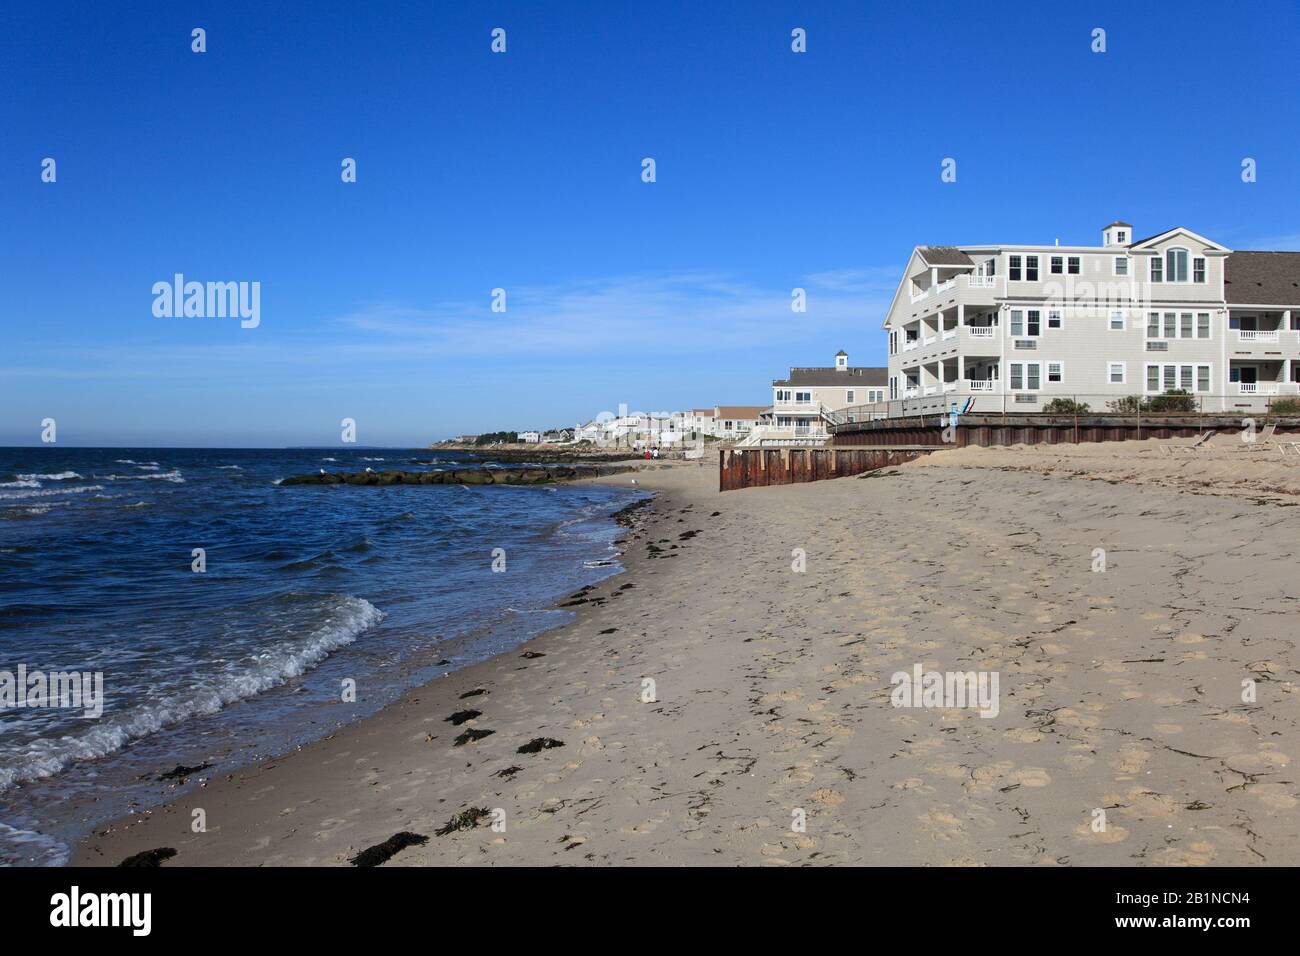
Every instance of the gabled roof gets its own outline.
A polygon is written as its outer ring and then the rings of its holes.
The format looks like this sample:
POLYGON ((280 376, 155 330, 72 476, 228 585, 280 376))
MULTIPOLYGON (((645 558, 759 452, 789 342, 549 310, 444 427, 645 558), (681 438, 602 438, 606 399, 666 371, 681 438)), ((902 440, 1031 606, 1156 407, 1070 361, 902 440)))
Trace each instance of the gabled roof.
POLYGON ((1128 248, 1135 249, 1164 239, 1177 233, 1181 233, 1205 245, 1226 253, 1232 251, 1225 247, 1184 227, 1174 227, 1157 234, 1129 244, 1128 248))
POLYGON ((774 386, 813 387, 841 386, 851 388, 881 386, 887 385, 888 369, 881 367, 852 367, 844 369, 817 367, 809 368, 791 368, 788 379, 772 381, 774 386))
POLYGON ((1271 252, 1237 251, 1227 257, 1225 272, 1225 300, 1231 304, 1254 305, 1300 305, 1300 252, 1271 252))
POLYGON ((1119 227, 1132 228, 1132 225, 1126 222, 1120 220, 1116 220, 1104 228, 1108 229, 1115 227, 1119 227))
POLYGON ((954 246, 929 246, 917 248, 926 263, 932 266, 974 266, 973 262, 967 254, 954 246))

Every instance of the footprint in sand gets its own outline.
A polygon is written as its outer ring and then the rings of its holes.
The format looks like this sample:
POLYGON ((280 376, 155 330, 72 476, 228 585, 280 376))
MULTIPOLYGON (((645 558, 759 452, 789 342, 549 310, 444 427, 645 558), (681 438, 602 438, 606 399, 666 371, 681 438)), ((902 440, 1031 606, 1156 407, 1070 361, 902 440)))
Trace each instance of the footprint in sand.
POLYGON ((966 840, 963 821, 948 811, 942 810, 933 810, 918 817, 924 829, 929 832, 932 838, 944 842, 966 840))
POLYGON ((1034 743, 1043 740, 1043 734, 1029 727, 1018 727, 1005 732, 1004 735, 1007 739, 1017 742, 1024 743, 1034 743))
POLYGON ((1115 824, 1108 824, 1105 830, 1095 833, 1090 824, 1084 823, 1075 828, 1074 832, 1076 837, 1086 842, 1105 844, 1120 843, 1129 837, 1129 831, 1123 827, 1115 824))
POLYGON ((1028 767, 1011 773, 1008 780, 1023 787, 1036 788, 1047 786, 1052 782, 1052 778, 1045 769, 1028 767))
POLYGON ((1120 756, 1110 765, 1121 774, 1132 775, 1142 771, 1151 758, 1151 753, 1135 747, 1126 747, 1120 750, 1120 756))
POLYGON ((1217 846, 1206 842, 1191 843, 1186 849, 1172 847, 1166 848, 1155 854, 1154 861, 1157 865, 1182 867, 1210 865, 1217 855, 1217 846))

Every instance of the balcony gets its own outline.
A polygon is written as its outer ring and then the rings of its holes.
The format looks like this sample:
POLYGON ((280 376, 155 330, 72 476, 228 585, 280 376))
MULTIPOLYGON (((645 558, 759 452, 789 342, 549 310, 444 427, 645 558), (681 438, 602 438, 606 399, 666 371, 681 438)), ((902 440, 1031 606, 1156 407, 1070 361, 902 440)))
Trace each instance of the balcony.
POLYGON ((1238 341, 1245 343, 1275 344, 1280 342, 1280 333, 1276 330, 1249 330, 1239 329, 1237 332, 1238 341))
POLYGON ((995 383, 993 380, 968 380, 966 384, 968 388, 971 392, 993 392, 995 383))
POLYGON ((902 351, 906 352, 914 350, 919 347, 919 340, 915 339, 909 339, 903 344, 902 351))
POLYGON ((905 389, 903 394, 905 398, 915 398, 920 396, 920 388, 913 386, 905 389))
POLYGON ((956 337, 957 333, 956 327, 950 330, 944 330, 942 333, 942 339, 947 340, 951 339, 956 337))
POLYGON ((973 337, 988 338, 993 338, 995 330, 993 326, 967 326, 966 329, 967 334, 973 337))
POLYGON ((1241 382, 1236 384, 1238 385, 1238 393, 1242 395, 1260 395, 1269 396, 1278 394, 1278 385, 1275 383, 1271 384, 1263 383, 1249 383, 1241 382))
POLYGON ((935 286, 927 288, 921 291, 911 293, 910 300, 913 304, 923 301, 933 295, 937 296, 959 287, 964 290, 993 290, 998 287, 999 277, 995 276, 982 276, 973 274, 953 277, 935 286))
POLYGON ((922 339, 922 344, 927 347, 933 344, 936 340, 936 336, 927 336, 922 339))

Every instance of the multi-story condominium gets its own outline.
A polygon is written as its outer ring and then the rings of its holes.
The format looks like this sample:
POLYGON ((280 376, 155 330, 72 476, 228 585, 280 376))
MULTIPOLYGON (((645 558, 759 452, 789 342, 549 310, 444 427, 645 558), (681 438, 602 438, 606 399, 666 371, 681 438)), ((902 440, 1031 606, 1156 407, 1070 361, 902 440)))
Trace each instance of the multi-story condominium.
POLYGON ((789 377, 772 381, 773 405, 762 412, 762 418, 747 445, 817 445, 825 442, 829 435, 826 426, 853 419, 855 413, 844 411, 857 406, 883 402, 886 398, 888 369, 881 367, 853 367, 849 365, 847 353, 842 350, 836 353, 834 367, 790 368, 789 377))
POLYGON ((1234 251, 1183 227, 1135 240, 1131 225, 1117 220, 1103 229, 1101 246, 1017 245, 916 246, 883 324, 888 336, 888 415, 917 414, 968 406, 970 411, 1038 411, 1055 399, 1074 399, 1099 412, 1126 395, 1148 399, 1171 391, 1188 393, 1197 407, 1207 411, 1262 410, 1278 396, 1300 394, 1300 253, 1234 251))

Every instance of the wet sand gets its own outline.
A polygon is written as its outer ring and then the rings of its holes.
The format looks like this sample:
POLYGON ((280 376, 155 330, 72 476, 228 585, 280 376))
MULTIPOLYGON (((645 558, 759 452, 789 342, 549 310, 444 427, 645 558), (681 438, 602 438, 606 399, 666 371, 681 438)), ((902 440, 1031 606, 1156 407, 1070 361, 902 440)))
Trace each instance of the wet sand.
MULTIPOLYGON (((336 865, 404 830, 428 837, 383 865, 477 864, 952 865, 1196 865, 1300 863, 1300 793, 1292 769, 1300 710, 1296 692, 1296 502, 1181 489, 1178 459, 1150 466, 1167 477, 1138 480, 1019 467, 1042 449, 996 463, 974 449, 948 452, 873 476, 718 494, 716 465, 675 464, 599 480, 660 491, 627 534, 624 573, 581 595, 576 620, 510 653, 438 680, 364 721, 278 760, 214 777, 162 807, 89 836, 73 862, 111 865, 139 851, 173 846, 179 865, 336 865), (929 670, 998 672, 1001 712, 987 719, 972 709, 894 708, 890 676, 918 664, 929 670), (487 810, 475 824, 437 835, 454 817, 487 810), (190 831, 195 807, 206 812, 207 833, 190 831), (792 571, 795 548, 806 554, 806 572, 792 571), (1254 682, 1256 702, 1241 700, 1246 680, 1254 682), (491 734, 456 745, 470 730, 491 734)), ((1157 462, 1154 441, 1140 452, 1157 462)))

